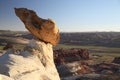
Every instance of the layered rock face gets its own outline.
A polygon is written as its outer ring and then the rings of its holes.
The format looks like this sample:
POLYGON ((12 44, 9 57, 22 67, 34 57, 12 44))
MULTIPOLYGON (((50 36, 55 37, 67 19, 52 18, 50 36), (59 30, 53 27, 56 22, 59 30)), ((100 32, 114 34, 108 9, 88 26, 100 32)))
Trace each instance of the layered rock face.
POLYGON ((42 41, 50 43, 54 45, 56 45, 59 41, 59 31, 55 23, 55 22, 50 19, 46 20, 48 19, 43 19, 38 17, 34 11, 26 9, 27 8, 15 8, 15 12, 16 14, 25 25, 26 28, 35 36, 42 41))
POLYGON ((17 15, 24 23, 26 27, 37 39, 34 39, 30 41, 28 45, 24 48, 24 51, 23 51, 18 54, 14 54, 15 52, 12 46, 5 48, 9 50, 5 51, 7 52, 1 56, 0 57, 0 80, 60 80, 58 72, 57 72, 55 64, 54 65, 53 52, 52 45, 56 45, 58 43, 59 39, 59 32, 53 21, 49 20, 45 20, 38 17, 37 16, 34 12, 25 8, 21 8, 19 9, 15 9, 17 15))

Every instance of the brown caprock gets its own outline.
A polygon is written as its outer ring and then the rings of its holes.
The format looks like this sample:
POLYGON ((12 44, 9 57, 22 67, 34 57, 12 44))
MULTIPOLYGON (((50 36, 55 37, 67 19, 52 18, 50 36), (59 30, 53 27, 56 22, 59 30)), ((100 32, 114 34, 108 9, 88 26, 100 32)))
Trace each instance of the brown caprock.
POLYGON ((15 12, 16 14, 24 24, 27 29, 36 37, 40 40, 46 42, 47 43, 51 43, 53 45, 57 45, 58 41, 59 43, 60 34, 59 36, 59 31, 55 23, 55 22, 50 19, 45 19, 39 18, 35 12, 26 8, 15 8, 15 12))

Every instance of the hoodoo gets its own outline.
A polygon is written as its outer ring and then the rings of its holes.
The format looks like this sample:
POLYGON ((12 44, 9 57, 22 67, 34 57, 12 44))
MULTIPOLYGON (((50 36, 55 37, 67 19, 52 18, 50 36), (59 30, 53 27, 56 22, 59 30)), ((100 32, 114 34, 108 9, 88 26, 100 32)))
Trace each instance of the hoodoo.
POLYGON ((49 19, 48 20, 44 19, 38 17, 34 11, 26 9, 27 8, 15 8, 15 12, 16 14, 22 21, 25 25, 25 26, 36 38, 37 39, 32 39, 26 46, 23 51, 16 55, 15 53, 14 55, 14 50, 10 48, 6 52, 6 53, 1 56, 0 57, 0 80, 60 80, 60 78, 55 65, 54 62, 53 56, 53 52, 52 45, 57 45, 57 44, 59 40, 59 31, 55 24, 56 23, 49 19))

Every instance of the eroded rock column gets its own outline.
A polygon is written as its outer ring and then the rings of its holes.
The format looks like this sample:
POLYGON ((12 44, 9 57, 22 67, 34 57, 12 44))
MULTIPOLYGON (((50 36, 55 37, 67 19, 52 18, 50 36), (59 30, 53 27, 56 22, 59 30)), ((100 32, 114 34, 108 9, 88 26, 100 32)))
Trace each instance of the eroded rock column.
POLYGON ((60 80, 59 76, 54 63, 53 58, 53 52, 52 45, 57 45, 57 44, 59 41, 59 31, 54 21, 50 19, 45 19, 39 18, 35 12, 31 10, 24 8, 15 8, 15 12, 16 14, 24 24, 27 29, 38 39, 36 40, 32 40, 25 50, 26 51, 29 53, 33 53, 32 54, 37 56, 39 59, 41 66, 41 70, 45 70, 39 74, 43 74, 43 78, 42 76, 40 80, 60 80), (29 49, 34 49, 35 51, 30 52, 32 51, 29 49), (45 77, 46 77, 46 79, 42 79, 45 77))

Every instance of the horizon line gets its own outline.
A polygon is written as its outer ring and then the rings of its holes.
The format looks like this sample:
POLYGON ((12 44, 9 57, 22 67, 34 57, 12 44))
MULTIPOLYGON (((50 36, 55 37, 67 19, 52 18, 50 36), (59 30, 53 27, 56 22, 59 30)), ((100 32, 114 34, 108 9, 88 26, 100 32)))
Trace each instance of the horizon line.
MULTIPOLYGON (((73 33, 86 32, 120 32, 120 31, 60 31, 60 33, 73 33)), ((5 29, 0 29, 2 31, 19 31, 23 32, 21 31, 28 32, 30 31, 27 30, 11 30, 7 29, 9 30, 5 29)))

